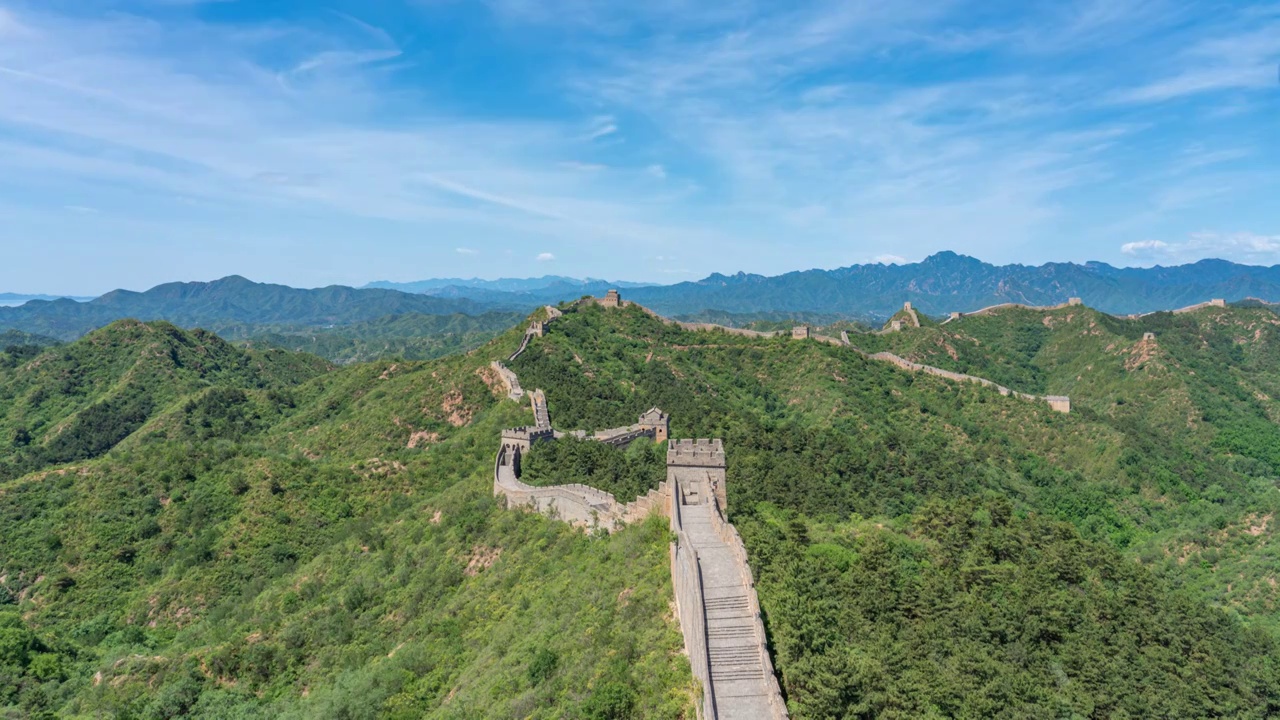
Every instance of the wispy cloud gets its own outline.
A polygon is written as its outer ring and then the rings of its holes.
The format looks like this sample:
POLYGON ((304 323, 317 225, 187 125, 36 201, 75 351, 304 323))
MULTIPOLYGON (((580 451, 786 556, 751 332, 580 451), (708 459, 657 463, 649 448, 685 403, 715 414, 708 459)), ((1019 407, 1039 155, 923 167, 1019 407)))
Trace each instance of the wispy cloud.
POLYGON ((555 255, 549 252, 544 252, 537 255, 535 259, 539 262, 547 262, 556 260, 555 255))
POLYGON ((477 250, 471 248, 459 247, 455 249, 456 253, 463 255, 473 255, 477 254, 477 250))
POLYGON ((1172 62, 1175 72, 1143 85, 1118 92, 1116 98, 1122 101, 1135 103, 1164 101, 1185 96, 1227 90, 1274 88, 1277 82, 1277 64, 1280 59, 1280 22, 1264 22, 1262 27, 1234 28, 1230 32, 1203 40, 1176 55, 1172 62))
POLYGON ((617 133, 619 128, 612 116, 604 116, 593 119, 592 127, 588 134, 589 139, 594 140, 617 133))
POLYGON ((574 161, 562 161, 559 165, 564 168, 582 172, 597 172, 606 169, 608 166, 597 163, 589 163, 574 161))
POLYGON ((8 36, 12 37, 29 32, 17 19, 15 15, 10 11, 0 6, 0 38, 8 36))

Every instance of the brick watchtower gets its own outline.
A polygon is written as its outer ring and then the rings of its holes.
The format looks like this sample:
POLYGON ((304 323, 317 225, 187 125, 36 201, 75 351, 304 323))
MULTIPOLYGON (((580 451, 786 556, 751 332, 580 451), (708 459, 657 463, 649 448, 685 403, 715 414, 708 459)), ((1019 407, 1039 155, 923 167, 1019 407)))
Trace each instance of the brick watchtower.
POLYGON ((721 439, 703 439, 693 440, 685 439, 670 442, 668 446, 667 463, 668 483, 679 483, 682 497, 672 499, 686 505, 706 504, 714 494, 722 510, 727 510, 727 498, 725 490, 726 466, 724 447, 721 439))

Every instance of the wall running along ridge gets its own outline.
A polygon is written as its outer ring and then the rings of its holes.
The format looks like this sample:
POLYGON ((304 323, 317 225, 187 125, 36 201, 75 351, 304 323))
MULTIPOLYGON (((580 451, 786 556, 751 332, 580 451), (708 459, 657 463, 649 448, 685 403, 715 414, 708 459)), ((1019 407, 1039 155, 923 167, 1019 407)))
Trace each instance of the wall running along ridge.
MULTIPOLYGON (((612 532, 656 513, 668 516, 676 539, 670 547, 671 569, 677 613, 694 676, 703 687, 699 716, 705 720, 787 720, 788 714, 768 651, 767 640, 744 543, 734 527, 725 520, 725 455, 722 440, 670 441, 667 456, 667 481, 630 503, 620 504, 612 494, 579 483, 537 488, 519 480, 519 457, 537 442, 551 441, 562 434, 552 430, 542 390, 530 393, 538 426, 504 429, 494 468, 494 492, 511 507, 524 506, 579 527, 612 532)), ((595 437, 602 442, 622 444, 642 434, 666 440, 669 417, 655 407, 642 415, 637 425, 598 432, 595 437)))
MULTIPOLYGON (((670 549, 672 579, 679 619, 693 673, 704 689, 699 714, 705 720, 786 720, 788 714, 768 650, 766 633, 746 549, 739 533, 725 517, 725 457, 721 440, 673 441, 668 445, 668 480, 632 502, 622 504, 611 494, 579 483, 537 488, 519 480, 519 457, 535 443, 563 436, 552 429, 544 392, 539 389, 529 394, 537 426, 504 430, 494 469, 494 495, 504 497, 508 507, 523 506, 581 527, 612 532, 655 513, 667 515, 676 538, 670 549)), ((888 352, 869 354, 851 345, 847 331, 839 339, 812 334, 807 325, 792 329, 790 336, 847 347, 870 359, 888 362, 902 369, 995 388, 1002 395, 1047 402, 1053 411, 1070 412, 1070 398, 1063 396, 1037 396, 1017 392, 986 379, 916 363, 888 352)), ((654 407, 634 426, 598 431, 592 438, 609 444, 624 445, 641 436, 667 438, 667 416, 654 407)), ((691 331, 713 331, 753 338, 787 336, 785 331, 763 332, 704 323, 678 322, 638 305, 641 310, 667 324, 691 331)), ((547 320, 532 322, 510 362, 524 352, 533 336, 543 337, 548 323, 563 314, 548 305, 547 320)), ((493 364, 508 391, 508 397, 518 401, 525 395, 514 372, 495 360, 493 364)), ((1050 311, 1083 304, 1078 297, 1049 308, 1008 303, 985 308, 969 315, 979 315, 1003 308, 1017 307, 1050 311)), ((611 290, 605 297, 583 300, 609 308, 633 306, 611 290)), ((1174 311, 1182 313, 1209 307, 1225 307, 1225 302, 1217 299, 1174 311)), ((903 304, 915 327, 920 327, 919 317, 909 303, 903 304)), ((944 324, 967 315, 954 312, 944 324)))
MULTIPOLYGON (((688 331, 714 331, 747 337, 768 338, 789 335, 794 338, 807 338, 815 341, 849 348, 871 359, 889 362, 905 370, 922 372, 955 381, 972 382, 997 389, 1002 395, 1015 397, 1025 400, 1046 402, 1053 411, 1070 413, 1070 399, 1066 396, 1038 396, 1017 392, 986 379, 912 362, 888 352, 869 354, 851 345, 847 332, 842 331, 840 339, 809 333, 805 326, 802 334, 799 327, 788 333, 784 331, 763 332, 722 326, 708 323, 685 323, 666 318, 649 309, 618 298, 615 293, 616 305, 606 305, 610 307, 627 307, 634 306, 665 323, 678 326, 688 331)), ((986 308, 970 315, 983 314, 999 308, 1017 307, 1030 308, 1030 306, 1007 303, 986 308)), ((1079 298, 1072 298, 1066 303, 1050 307, 1032 308, 1038 310, 1058 309, 1082 304, 1079 298)), ((918 316, 910 304, 906 302, 904 309, 914 321, 916 327, 920 327, 918 316)), ((605 305, 597 299, 581 301, 605 305)))

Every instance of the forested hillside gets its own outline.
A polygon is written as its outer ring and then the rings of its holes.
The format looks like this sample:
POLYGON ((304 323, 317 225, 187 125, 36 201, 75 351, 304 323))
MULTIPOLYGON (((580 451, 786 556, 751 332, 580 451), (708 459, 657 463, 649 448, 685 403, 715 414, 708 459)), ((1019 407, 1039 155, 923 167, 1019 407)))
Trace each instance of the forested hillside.
POLYGON ((321 328, 310 328, 291 325, 273 326, 251 325, 236 325, 220 328, 219 332, 230 339, 249 341, 252 346, 270 346, 315 354, 336 363, 368 362, 381 359, 427 360, 474 349, 515 324, 525 316, 516 313, 492 312, 479 315, 429 315, 416 313, 379 318, 375 320, 321 328))
MULTIPOLYGON (((620 427, 655 404, 670 413, 672 437, 723 437, 728 455, 728 510, 747 543, 778 669, 793 717, 1269 717, 1280 711, 1273 519, 1280 503, 1263 420, 1272 412, 1274 317, 1264 310, 1216 310, 1122 326, 1083 308, 1068 314, 1001 315, 854 339, 997 379, 1021 391, 1070 394, 1077 408, 1070 416, 981 387, 913 374, 845 348, 813 342, 685 332, 639 311, 573 305, 511 365, 526 388, 544 388, 558 429, 620 427), (963 348, 946 334, 978 323, 963 348), (1154 347, 1135 351, 1145 331, 1157 332, 1154 347)), ((492 497, 493 456, 501 428, 531 422, 529 407, 508 401, 489 364, 516 348, 520 330, 508 331, 473 353, 426 362, 387 361, 336 368, 304 354, 239 350, 206 333, 129 321, 0 369, 1 462, 11 470, 0 482, 0 708, 11 717, 692 718, 696 690, 673 615, 666 525, 661 519, 596 538, 539 515, 501 509, 492 497), (75 455, 56 454, 65 437, 79 439, 75 455), (129 429, 124 437, 87 431, 98 426, 129 429)), ((525 471, 529 481, 593 482, 619 493, 638 492, 660 478, 661 447, 641 443, 624 452, 570 442, 535 447, 525 471)))
POLYGON ((492 442, 501 426, 527 421, 528 409, 497 400, 485 358, 459 356, 440 363, 383 363, 333 371, 309 356, 272 351, 284 361, 270 362, 202 333, 186 333, 164 324, 121 323, 4 373, 3 384, 20 402, 9 420, 33 418, 32 393, 57 391, 52 382, 77 379, 21 443, 0 445, 0 455, 11 468, 105 403, 143 392, 150 410, 139 426, 131 413, 100 413, 138 426, 99 458, 43 458, 57 466, 0 483, 0 703, 12 717, 489 717, 506 714, 545 718, 680 717, 689 706, 693 684, 669 608, 666 532, 661 521, 595 541, 545 518, 501 511, 491 498, 492 442))
MULTIPOLYGON (((1104 414, 1091 406, 1090 393, 1110 393, 1117 376, 1102 368, 1095 379, 1084 360, 1064 384, 1046 376, 1025 389, 1082 397, 1082 410, 1067 415, 981 387, 908 373, 845 348, 786 339, 752 340, 717 333, 690 335, 637 312, 583 308, 557 321, 547 339, 512 364, 525 385, 545 388, 556 418, 568 428, 615 425, 652 404, 671 412, 673 437, 723 436, 729 456, 729 509, 753 557, 786 692, 796 717, 978 717, 1013 710, 1017 716, 1268 716, 1277 700, 1274 583, 1277 569, 1271 520, 1280 502, 1274 469, 1215 439, 1250 421, 1245 406, 1228 404, 1206 418, 1175 392, 1153 393, 1158 409, 1104 414), (1175 414, 1194 425, 1185 441, 1169 436, 1166 419, 1175 414)), ((1045 327, 1038 316, 1009 329, 1016 338, 1045 327)), ((1018 363, 992 346, 990 365, 1018 363)), ((1144 384, 1119 378, 1135 401, 1144 384)), ((1025 374, 999 378, 1018 389, 1025 374)), ((1188 333, 1181 342, 1199 346, 1200 339, 1188 333)))

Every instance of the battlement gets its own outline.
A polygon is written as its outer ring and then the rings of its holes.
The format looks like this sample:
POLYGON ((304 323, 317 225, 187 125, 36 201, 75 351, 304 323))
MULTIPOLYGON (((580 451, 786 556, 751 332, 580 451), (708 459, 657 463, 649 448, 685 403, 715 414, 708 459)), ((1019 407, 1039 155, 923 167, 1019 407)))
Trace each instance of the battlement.
POLYGON ((668 446, 667 465, 722 468, 726 466, 724 447, 721 439, 700 439, 696 440, 684 439, 670 442, 668 446))
POLYGON ((598 300, 599 304, 604 307, 615 308, 622 306, 622 301, 619 292, 615 289, 611 289, 606 292, 606 295, 598 300))
POLYGON ((521 426, 502 430, 502 444, 518 444, 526 446, 538 441, 551 440, 554 436, 554 432, 550 427, 541 428, 529 426, 521 426))

